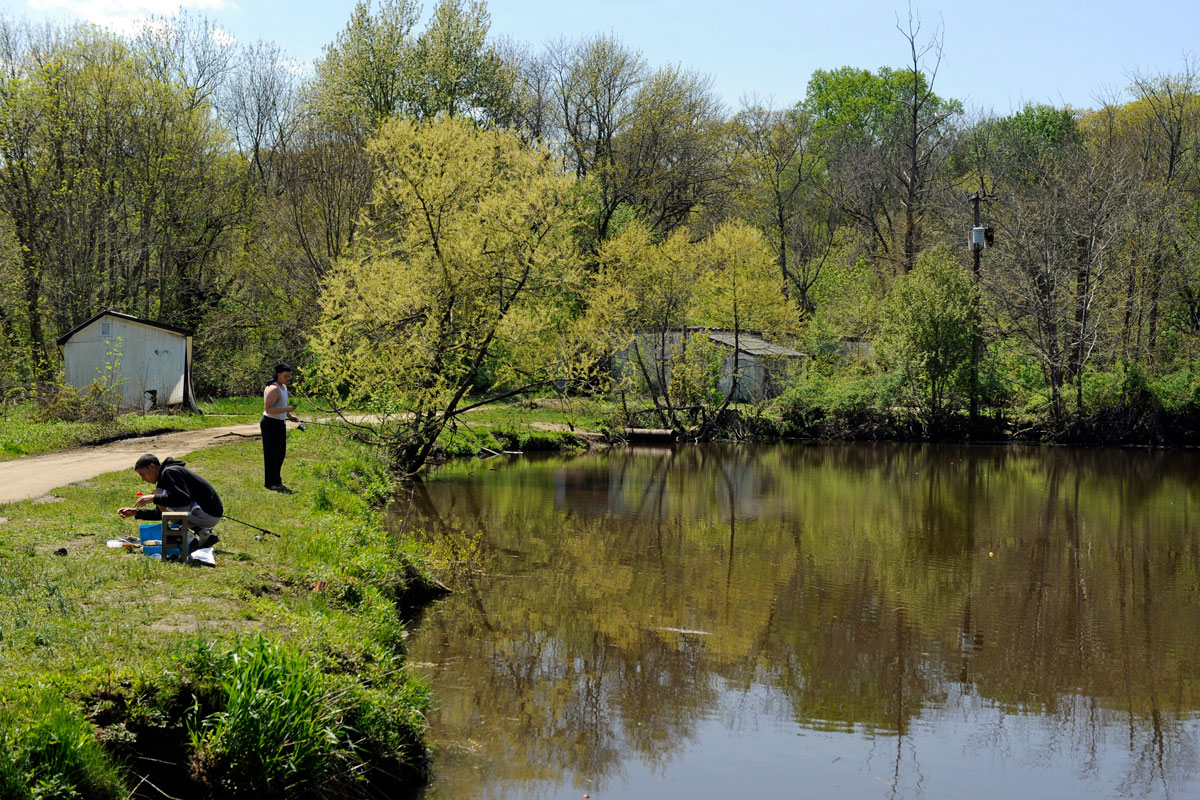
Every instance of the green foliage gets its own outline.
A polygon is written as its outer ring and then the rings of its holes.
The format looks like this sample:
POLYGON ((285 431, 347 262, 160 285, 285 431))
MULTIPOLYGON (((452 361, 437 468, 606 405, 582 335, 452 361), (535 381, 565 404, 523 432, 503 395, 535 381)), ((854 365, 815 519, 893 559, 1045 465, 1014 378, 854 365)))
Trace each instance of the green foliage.
POLYGON ((444 430, 437 444, 438 455, 447 458, 459 458, 506 452, 559 452, 579 448, 583 444, 575 434, 564 431, 550 431, 503 427, 497 428, 460 424, 444 430))
POLYGON ((314 471, 322 480, 313 498, 314 508, 321 511, 336 511, 342 513, 360 514, 382 505, 391 493, 391 482, 386 469, 379 461, 350 456, 346 458, 318 465, 314 471))
POLYGON ((411 97, 409 63, 414 43, 410 33, 419 16, 419 5, 412 0, 382 0, 374 14, 370 0, 361 0, 355 5, 347 25, 325 49, 315 68, 314 101, 319 112, 329 120, 351 120, 371 131, 400 111, 411 97))
POLYGON ((717 408, 724 398, 720 390, 721 368, 728 349, 699 334, 684 337, 678 345, 669 349, 667 357, 670 377, 668 390, 673 405, 679 407, 717 408))
POLYGON ((571 180, 559 175, 551 155, 531 148, 507 131, 480 130, 465 120, 450 118, 423 125, 404 120, 388 122, 370 146, 379 166, 379 182, 371 210, 368 232, 355 257, 342 260, 328 280, 321 299, 322 315, 310 343, 316 363, 309 372, 310 384, 323 394, 387 412, 370 427, 403 473, 419 470, 442 429, 459 411, 461 401, 487 367, 496 378, 495 392, 520 391, 571 377, 579 367, 561 309, 569 307, 583 277, 570 235, 578 220, 571 180))
POLYGON ((833 254, 811 293, 817 311, 808 318, 809 327, 820 333, 826 347, 812 351, 818 357, 823 349, 835 348, 843 336, 872 338, 879 329, 884 285, 872 263, 864 258, 849 258, 849 253, 838 251, 833 254))
MULTIPOLYGON (((1129 100, 1084 113, 1042 104, 961 125, 961 103, 938 95, 922 49, 909 37, 914 61, 903 68, 842 67, 813 71, 800 104, 725 113, 706 77, 683 65, 656 66, 609 34, 554 44, 538 55, 490 39, 490 15, 483 0, 438 0, 426 20, 413 0, 358 1, 303 87, 269 43, 238 51, 214 44, 209 23, 121 37, 91 26, 0 23, 0 200, 0 397, 21 397, 53 378, 53 336, 105 306, 197 329, 193 386, 204 392, 254 392, 271 362, 311 358, 321 366, 313 387, 388 416, 375 436, 410 473, 460 407, 460 388, 486 399, 558 381, 571 392, 603 390, 605 356, 634 342, 631 331, 705 325, 756 330, 775 324, 746 318, 736 294, 757 284, 761 309, 781 294, 804 315, 819 370, 859 369, 890 311, 882 303, 892 280, 937 246, 959 245, 967 212, 935 213, 933 199, 977 189, 998 195, 984 212, 1000 243, 984 255, 981 302, 995 350, 1020 350, 1012 371, 993 357, 985 404, 1039 413, 1046 394, 1054 417, 1089 412, 1087 376, 1140 363, 1152 381, 1194 358, 1200 330, 1198 131, 1200 80, 1195 72, 1133 76, 1129 100), (706 249, 740 227, 741 242, 705 269, 706 249), (362 371, 369 350, 394 367, 362 371), (636 314, 624 303, 633 294, 645 301, 636 314)), ((663 344, 640 382, 664 387, 665 425, 687 427, 668 406, 708 404, 708 373, 696 351, 663 344)), ((952 412, 962 393, 923 368, 906 370, 925 383, 899 402, 952 412)), ((50 413, 66 420, 98 415, 83 400, 63 395, 50 413)), ((0 453, 19 454, 29 437, 5 436, 0 453)), ((919 362, 884 346, 881 354, 912 366, 919 362)))
POLYGON ((345 793, 354 784, 369 779, 386 785, 411 772, 422 757, 418 742, 425 723, 421 711, 428 705, 428 690, 423 684, 397 675, 369 687, 362 679, 325 673, 319 660, 289 644, 261 637, 227 650, 199 647, 188 660, 189 677, 202 700, 191 707, 186 720, 192 749, 192 771, 199 781, 229 797, 321 797, 338 788, 345 793))
POLYGON ((46 402, 38 418, 38 422, 66 422, 111 423, 116 419, 120 397, 98 379, 82 390, 66 385, 60 386, 55 393, 46 402))
POLYGON ((39 688, 8 695, 0 704, 0 796, 14 800, 73 800, 78 797, 99 800, 125 798, 127 793, 120 770, 104 752, 90 724, 74 705, 53 689, 39 688))
POLYGON ((663 425, 681 431, 701 420, 713 420, 723 412, 741 391, 747 360, 739 347, 717 347, 694 329, 698 326, 730 332, 736 341, 749 334, 792 335, 799 327, 797 311, 783 296, 773 260, 760 232, 742 222, 726 222, 701 242, 691 242, 691 232, 680 227, 659 242, 645 223, 634 223, 604 245, 600 252, 601 271, 587 296, 589 311, 581 324, 602 351, 621 353, 617 371, 621 386, 649 394, 663 425), (727 376, 720 375, 722 360, 732 365, 727 376), (730 379, 725 392, 716 390, 722 378, 730 379))
POLYGON ((911 272, 897 279, 887 299, 886 325, 879 346, 883 366, 901 374, 905 385, 913 388, 913 398, 928 425, 938 428, 964 398, 968 388, 966 371, 970 363, 977 316, 977 298, 971 276, 948 251, 932 251, 921 256, 911 272))
POLYGON ((1080 143, 1082 139, 1078 116, 1068 108, 1058 108, 1044 104, 1027 103, 1020 112, 999 122, 998 126, 1002 132, 1009 133, 1024 151, 1032 156, 1042 155, 1056 147, 1080 143))
POLYGON ((695 323, 738 333, 753 331, 773 335, 794 333, 799 327, 798 314, 782 294, 782 282, 761 233, 747 224, 735 220, 725 223, 699 245, 694 257, 702 264, 693 317, 695 323))
POLYGON ((452 428, 444 429, 438 441, 438 449, 445 457, 452 458, 479 455, 489 450, 495 453, 507 449, 504 442, 499 439, 490 428, 479 428, 467 425, 457 425, 452 428))
POLYGON ((188 721, 195 771, 229 797, 278 796, 299 797, 320 796, 334 780, 347 770, 355 757, 354 746, 342 736, 346 700, 312 662, 300 654, 261 637, 257 641, 230 653, 227 669, 220 674, 220 711, 188 721))
POLYGON ((1021 111, 1009 117, 999 119, 985 126, 996 151, 996 165, 1004 175, 1013 180, 1035 183, 1042 179, 1042 172, 1055 168, 1055 164, 1069 149, 1080 147, 1084 142, 1078 115, 1068 108, 1057 108, 1048 105, 1027 103, 1021 111))
POLYGON ((862 145, 873 145, 885 140, 898 111, 893 101, 903 90, 903 84, 910 78, 905 72, 882 67, 876 74, 864 69, 846 66, 832 70, 815 70, 809 80, 804 105, 814 118, 814 135, 823 140, 843 140, 862 145))
MULTIPOLYGON (((172 71, 159 72, 164 55, 157 39, 125 39, 85 25, 39 32, 3 19, 3 58, 11 67, 0 82, 0 191, 20 253, 15 267, 21 292, 23 333, 40 378, 49 377, 46 321, 53 330, 63 331, 103 308, 153 313, 189 326, 200 318, 213 285, 211 267, 245 203, 244 173, 210 105, 172 71)), ((6 337, 14 326, 11 317, 0 329, 6 337)))
MULTIPOLYGON (((0 693, 16 712, 30 705, 17 687, 48 683, 61 688, 64 708, 74 708, 74 697, 93 697, 86 705, 96 723, 104 725, 104 747, 125 755, 184 760, 190 755, 185 714, 189 713, 204 746, 195 776, 215 796, 225 796, 221 772, 199 768, 235 759, 240 769, 291 781, 291 793, 281 787, 261 796, 379 796, 419 777, 425 761, 422 713, 428 703, 428 688, 403 671, 404 612, 425 590, 420 549, 385 528, 381 512, 368 504, 390 495, 387 468, 372 450, 326 427, 315 427, 289 442, 291 496, 263 491, 259 443, 247 442, 195 452, 188 465, 215 482, 231 515, 272 529, 274 537, 231 522, 221 527, 220 569, 199 573, 104 547, 103 540, 131 532, 130 525, 111 512, 139 487, 128 469, 55 491, 69 501, 50 504, 26 502, 6 506, 0 577, 0 632, 6 667, 0 693), (267 737, 278 731, 314 732, 313 720, 327 720, 331 709, 339 713, 332 728, 336 743, 325 749, 311 738, 301 750, 262 751, 260 761, 240 750, 235 732, 267 737), (270 715, 254 721, 240 716, 246 704, 225 708, 230 691, 261 691, 270 715), (240 672, 254 649, 254 640, 238 642, 246 629, 262 631, 269 642, 254 676, 240 672), (317 511, 310 500, 324 486, 338 508, 317 511), (71 558, 54 558, 48 532, 60 532, 71 558), (229 710, 230 716, 201 724, 213 714, 229 710), (300 702, 307 690, 313 703, 300 702)), ((183 764, 161 787, 174 796, 197 796, 183 764)), ((0 740, 14 727, 7 716, 0 720, 0 740)))
POLYGON ((358 1, 347 24, 316 64, 316 80, 311 90, 315 107, 329 121, 347 121, 365 131, 377 131, 384 122, 398 114, 430 121, 441 115, 466 117, 482 123, 506 125, 516 114, 515 67, 486 41, 491 18, 483 1, 439 0, 425 29, 418 37, 411 33, 420 15, 420 6, 411 0, 382 0, 374 10, 369 0, 358 1))
POLYGON ((420 119, 434 119, 437 115, 462 116, 487 124, 506 125, 514 119, 516 112, 516 68, 486 41, 491 19, 486 4, 480 0, 440 0, 434 8, 428 27, 417 40, 410 69, 413 79, 412 115, 420 119))
POLYGON ((888 411, 897 388, 896 380, 870 375, 827 376, 817 372, 811 372, 787 386, 778 401, 785 431, 794 435, 822 438, 886 438, 895 436, 900 432, 888 411))
MULTIPOLYGON (((882 66, 877 72, 847 66, 831 70, 815 70, 808 83, 804 106, 813 116, 814 136, 826 143, 837 143, 839 147, 870 147, 895 144, 899 128, 906 124, 905 115, 912 110, 905 105, 914 93, 914 71, 910 68, 896 69, 882 66)), ((929 79, 923 72, 915 75, 917 96, 929 95, 921 104, 919 111, 924 122, 961 107, 957 100, 942 98, 930 92, 929 79)))
POLYGON ((1194 413, 1200 410, 1200 375, 1195 362, 1189 362, 1185 368, 1161 375, 1154 380, 1153 391, 1165 411, 1176 413, 1194 413))

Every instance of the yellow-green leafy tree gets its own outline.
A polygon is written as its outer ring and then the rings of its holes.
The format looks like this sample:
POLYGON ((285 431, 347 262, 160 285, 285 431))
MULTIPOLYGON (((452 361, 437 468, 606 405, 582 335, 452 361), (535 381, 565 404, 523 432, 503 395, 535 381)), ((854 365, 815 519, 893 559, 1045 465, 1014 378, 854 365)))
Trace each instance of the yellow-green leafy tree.
POLYGON ((751 334, 779 337, 795 336, 799 327, 798 310, 786 298, 773 255, 759 230, 737 219, 724 224, 699 245, 697 255, 701 270, 694 315, 697 324, 722 330, 732 335, 728 388, 713 413, 706 416, 705 427, 718 426, 725 411, 741 392, 749 364, 743 350, 744 337, 751 334))
POLYGON ((353 254, 337 262, 321 297, 321 316, 310 342, 316 361, 312 374, 315 386, 327 397, 375 412, 364 426, 388 451, 398 472, 411 475, 421 468, 443 429, 470 408, 570 379, 578 361, 572 356, 566 321, 582 277, 571 233, 579 220, 574 186, 551 155, 523 144, 514 132, 479 129, 465 119, 446 118, 425 124, 402 119, 389 120, 368 145, 377 169, 375 192, 364 219, 364 233, 353 254))
POLYGON ((652 410, 661 424, 685 438, 709 438, 717 432, 725 412, 743 387, 747 362, 741 350, 745 337, 752 332, 772 336, 794 334, 799 324, 795 307, 785 297, 771 251, 758 230, 738 220, 725 223, 706 239, 696 242, 688 228, 677 228, 663 240, 656 240, 649 225, 637 220, 603 245, 600 251, 600 272, 588 295, 587 325, 608 339, 610 350, 619 354, 618 373, 637 379, 631 382, 645 392, 654 405, 652 410), (727 355, 704 336, 695 335, 697 327, 715 329, 732 335, 732 349, 727 355))
POLYGON ((680 432, 687 426, 687 420, 678 407, 676 395, 671 391, 674 373, 682 357, 679 336, 689 322, 699 276, 688 229, 678 229, 665 239, 657 242, 649 225, 640 220, 634 220, 619 234, 603 244, 599 254, 600 272, 588 295, 588 313, 582 326, 607 343, 607 349, 617 355, 619 384, 644 391, 654 405, 653 412, 661 425, 680 432))

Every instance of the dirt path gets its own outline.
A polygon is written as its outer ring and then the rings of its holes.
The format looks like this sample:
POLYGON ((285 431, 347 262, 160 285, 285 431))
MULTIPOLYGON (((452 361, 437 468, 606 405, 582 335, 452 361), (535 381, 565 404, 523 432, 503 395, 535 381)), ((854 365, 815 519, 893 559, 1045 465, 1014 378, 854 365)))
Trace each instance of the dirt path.
POLYGON ((131 469, 138 456, 147 453, 179 457, 211 446, 236 442, 249 438, 257 439, 260 435, 258 423, 237 425, 171 433, 123 440, 103 445, 78 447, 53 453, 0 462, 0 504, 8 503, 41 496, 57 487, 88 479, 107 472, 131 469))
MULTIPOLYGON (((180 457, 207 447, 261 437, 257 422, 229 426, 178 432, 122 440, 103 445, 77 447, 57 452, 0 462, 0 505, 42 496, 57 487, 85 480, 107 472, 131 469, 138 456, 147 453, 180 457)), ((534 422, 529 425, 535 429, 550 431, 568 431, 568 426, 556 423, 534 422)), ((595 432, 575 430, 577 436, 595 442, 603 442, 603 437, 595 432)), ((345 421, 359 423, 375 419, 372 415, 346 415, 345 421)), ((315 422, 324 422, 332 418, 321 418, 315 422)))

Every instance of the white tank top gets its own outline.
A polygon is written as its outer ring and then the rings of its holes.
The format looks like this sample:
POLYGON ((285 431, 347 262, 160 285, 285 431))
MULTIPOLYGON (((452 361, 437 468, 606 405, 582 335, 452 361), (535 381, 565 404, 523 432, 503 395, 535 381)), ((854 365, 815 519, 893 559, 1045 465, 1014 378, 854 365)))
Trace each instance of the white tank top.
POLYGON ((287 421, 287 413, 280 411, 274 411, 274 409, 281 409, 287 406, 289 397, 287 386, 284 384, 278 383, 270 385, 264 389, 264 398, 273 386, 279 390, 280 398, 272 411, 268 412, 264 411, 264 416, 273 419, 287 421))

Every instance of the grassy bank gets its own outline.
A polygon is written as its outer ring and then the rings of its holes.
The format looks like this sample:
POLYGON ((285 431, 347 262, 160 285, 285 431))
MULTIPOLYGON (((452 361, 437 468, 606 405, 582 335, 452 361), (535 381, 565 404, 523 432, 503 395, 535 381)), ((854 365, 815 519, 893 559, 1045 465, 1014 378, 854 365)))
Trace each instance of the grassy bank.
POLYGON ((0 461, 60 450, 74 446, 171 430, 190 430, 256 421, 261 415, 261 399, 254 397, 217 399, 199 403, 202 414, 159 412, 122 414, 111 420, 90 422, 55 419, 47 416, 46 409, 31 401, 10 405, 0 405, 0 461))
POLYGON ((426 689, 403 671, 401 607, 426 588, 414 556, 383 530, 376 507, 387 498, 390 484, 371 452, 327 429, 291 434, 285 477, 296 494, 277 494, 261 489, 261 451, 254 441, 194 453, 187 463, 219 487, 229 515, 273 531, 273 536, 227 521, 218 527, 217 570, 166 564, 104 546, 108 538, 136 532, 136 525, 114 514, 142 486, 130 469, 57 490, 50 498, 0 506, 0 635, 5 659, 0 681, 0 795, 9 798, 162 796, 154 786, 176 797, 235 797, 365 796, 418 779, 423 768, 422 719, 426 689))
POLYGON ((1087 372, 1080 391, 1065 396, 1057 414, 1047 396, 1027 387, 1008 388, 1008 394, 997 392, 992 404, 981 406, 977 424, 972 432, 963 397, 934 410, 896 377, 884 374, 828 375, 814 370, 789 385, 767 408, 767 428, 775 427, 781 435, 800 438, 911 441, 965 441, 969 439, 1085 445, 1171 447, 1200 445, 1200 379, 1191 369, 1154 376, 1135 366, 1110 372, 1087 372))
POLYGON ((495 402, 475 409, 460 417, 454 425, 444 430, 435 449, 435 458, 442 459, 484 455, 505 451, 536 452, 583 449, 609 440, 614 422, 615 405, 602 398, 573 398, 539 397, 495 402))

